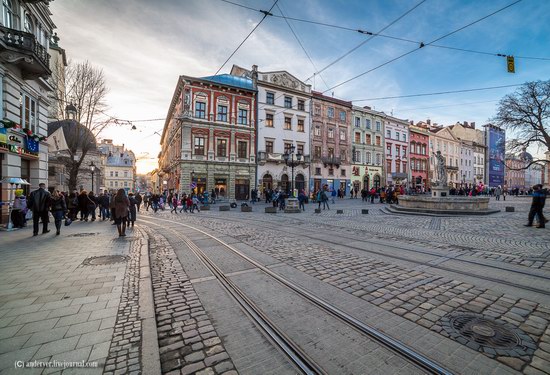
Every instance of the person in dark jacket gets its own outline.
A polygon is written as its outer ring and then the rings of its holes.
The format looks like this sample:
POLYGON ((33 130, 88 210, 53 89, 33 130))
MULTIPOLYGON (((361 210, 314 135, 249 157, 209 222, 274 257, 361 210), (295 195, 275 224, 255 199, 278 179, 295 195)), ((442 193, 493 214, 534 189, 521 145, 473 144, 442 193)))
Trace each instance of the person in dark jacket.
MULTIPOLYGON (((137 201, 133 194, 134 193, 129 193, 128 197, 129 203, 130 201, 129 209, 128 222, 127 226, 130 227, 130 223, 133 228, 137 217, 137 201)), ((176 206, 177 208, 177 203, 176 206)))
POLYGON ((130 203, 124 189, 119 189, 113 199, 114 203, 114 219, 117 226, 118 232, 120 237, 126 236, 125 232, 130 203))
POLYGON ((82 220, 88 221, 88 195, 86 191, 82 190, 77 199, 78 203, 78 209, 80 212, 80 221, 84 221, 82 220))
POLYGON ((51 211, 54 218, 56 229, 56 235, 60 234, 61 225, 62 221, 65 216, 67 208, 64 196, 57 190, 55 190, 51 197, 51 211))
POLYGON ((140 207, 142 203, 143 199, 139 192, 138 192, 135 197, 135 199, 137 203, 137 212, 141 211, 140 210, 140 207))
POLYGON ((105 220, 109 218, 110 218, 110 214, 109 205, 110 201, 109 196, 107 191, 104 191, 98 198, 98 203, 100 210, 100 219, 104 221, 105 220))
POLYGON ((76 220, 78 211, 78 196, 76 192, 76 190, 69 195, 66 204, 67 202, 67 207, 69 211, 68 216, 71 220, 76 220))
POLYGON ((528 216, 528 224, 524 225, 530 228, 533 224, 534 216, 538 217, 539 224, 536 228, 545 228, 545 224, 547 221, 543 214, 543 208, 545 203, 546 195, 546 191, 542 189, 542 185, 536 185, 533 187, 532 202, 531 207, 528 216))
POLYGON ((32 210, 33 214, 33 236, 38 236, 38 230, 39 220, 42 219, 43 228, 42 233, 43 234, 50 232, 48 229, 49 218, 48 211, 50 204, 51 196, 49 192, 45 190, 45 184, 40 182, 39 188, 31 193, 27 205, 28 208, 32 210))
POLYGON ((91 221, 95 221, 96 219, 97 199, 97 198, 91 190, 88 194, 87 207, 87 211, 86 222, 89 215, 90 217, 91 215, 91 221))

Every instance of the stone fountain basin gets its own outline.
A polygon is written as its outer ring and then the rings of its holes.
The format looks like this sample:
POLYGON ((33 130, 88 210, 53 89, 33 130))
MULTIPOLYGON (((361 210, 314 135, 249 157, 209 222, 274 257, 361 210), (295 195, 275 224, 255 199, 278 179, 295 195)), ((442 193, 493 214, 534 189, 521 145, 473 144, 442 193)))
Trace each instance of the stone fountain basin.
POLYGON ((490 198, 486 197, 447 196, 445 197, 418 196, 410 196, 404 195, 399 197, 399 205, 390 205, 393 210, 402 212, 439 214, 456 215, 484 215, 499 212, 501 210, 493 210, 489 209, 489 202, 490 198))

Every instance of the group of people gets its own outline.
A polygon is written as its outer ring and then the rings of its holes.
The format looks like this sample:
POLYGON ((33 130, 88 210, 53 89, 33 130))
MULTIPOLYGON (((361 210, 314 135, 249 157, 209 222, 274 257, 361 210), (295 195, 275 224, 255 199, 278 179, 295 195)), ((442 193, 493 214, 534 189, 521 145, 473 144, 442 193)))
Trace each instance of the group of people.
POLYGON ((107 220, 113 221, 113 225, 117 225, 119 236, 123 237, 128 226, 134 226, 142 201, 142 197, 138 192, 135 196, 132 192, 127 195, 125 189, 120 189, 115 193, 103 192, 97 196, 92 192, 82 191, 74 191, 70 194, 56 190, 46 191, 44 183, 40 183, 38 189, 30 193, 28 199, 20 192, 16 193, 12 211, 12 221, 15 227, 24 227, 32 212, 33 228, 33 236, 37 236, 39 232, 39 223, 42 222, 42 234, 49 233, 48 225, 50 221, 50 212, 53 217, 56 229, 56 235, 60 234, 63 221, 68 225, 79 217, 81 221, 107 220))

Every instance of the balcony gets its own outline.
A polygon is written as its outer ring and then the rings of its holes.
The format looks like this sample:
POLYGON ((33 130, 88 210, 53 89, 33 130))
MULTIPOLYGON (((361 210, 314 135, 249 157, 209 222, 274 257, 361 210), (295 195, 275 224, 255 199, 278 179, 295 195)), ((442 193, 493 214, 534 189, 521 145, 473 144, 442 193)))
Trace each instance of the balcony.
POLYGON ((446 168, 447 170, 452 171, 457 171, 459 170, 458 166, 447 165, 446 168))
POLYGON ((321 158, 321 162, 323 163, 325 168, 328 166, 336 166, 336 168, 339 168, 341 164, 341 159, 338 157, 328 156, 330 157, 323 157, 321 158))
POLYGON ((34 35, 29 33, 0 26, 0 58, 2 61, 16 65, 20 67, 24 79, 48 78, 51 74, 49 67, 49 62, 50 56, 47 52, 46 48, 39 44, 34 35))

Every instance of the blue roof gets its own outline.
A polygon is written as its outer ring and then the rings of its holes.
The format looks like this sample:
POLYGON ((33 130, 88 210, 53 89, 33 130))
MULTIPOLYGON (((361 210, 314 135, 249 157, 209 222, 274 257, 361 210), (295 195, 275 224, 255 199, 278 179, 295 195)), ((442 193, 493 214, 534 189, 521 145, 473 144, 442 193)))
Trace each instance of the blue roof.
POLYGON ((206 77, 202 77, 201 79, 221 84, 228 85, 236 87, 250 90, 254 90, 253 83, 251 79, 249 78, 236 76, 228 74, 222 74, 220 75, 210 76, 206 77))

